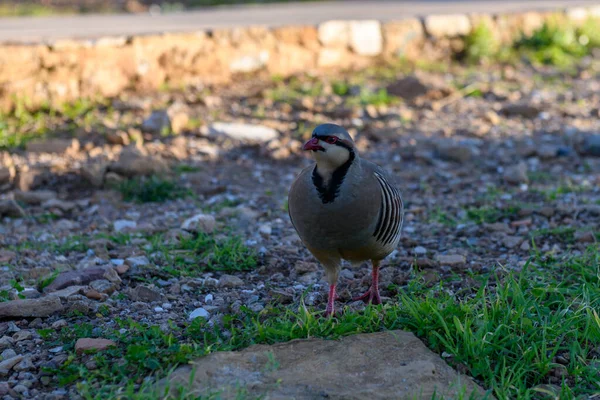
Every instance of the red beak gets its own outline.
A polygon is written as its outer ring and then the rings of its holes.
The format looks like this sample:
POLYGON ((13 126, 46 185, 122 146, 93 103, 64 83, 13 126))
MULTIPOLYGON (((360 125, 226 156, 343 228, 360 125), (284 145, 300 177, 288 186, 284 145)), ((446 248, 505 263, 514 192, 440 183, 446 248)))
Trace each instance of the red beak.
POLYGON ((303 149, 303 150, 308 151, 308 150, 313 151, 324 150, 324 148, 323 147, 319 145, 319 139, 315 137, 316 138, 312 138, 304 144, 303 149))

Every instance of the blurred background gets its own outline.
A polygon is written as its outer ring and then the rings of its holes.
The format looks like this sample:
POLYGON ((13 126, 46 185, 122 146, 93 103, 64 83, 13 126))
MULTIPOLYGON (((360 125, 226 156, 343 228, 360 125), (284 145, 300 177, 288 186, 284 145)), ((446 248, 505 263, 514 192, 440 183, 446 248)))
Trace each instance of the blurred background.
POLYGON ((292 2, 288 0, 179 0, 175 1, 163 0, 2 0, 0 4, 0 16, 42 16, 62 14, 95 13, 133 13, 156 12, 170 12, 209 6, 251 4, 280 3, 292 2))

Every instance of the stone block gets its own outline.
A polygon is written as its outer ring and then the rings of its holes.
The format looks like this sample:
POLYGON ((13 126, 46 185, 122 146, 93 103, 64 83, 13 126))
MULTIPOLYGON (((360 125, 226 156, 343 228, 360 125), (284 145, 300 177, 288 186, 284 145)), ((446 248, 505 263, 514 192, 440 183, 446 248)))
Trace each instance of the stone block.
POLYGON ((430 15, 425 17, 425 29, 428 34, 434 38, 453 37, 467 35, 471 30, 471 23, 467 15, 463 14, 451 14, 447 15, 430 15))
POLYGON ((319 41, 323 46, 332 47, 343 47, 348 46, 350 39, 350 33, 349 22, 347 21, 332 20, 323 23, 318 26, 318 37, 319 41))
POLYGON ((382 28, 384 41, 384 53, 391 55, 407 55, 412 53, 417 50, 416 46, 424 39, 424 32, 422 24, 417 18, 402 21, 385 23, 382 28))
POLYGON ((349 23, 350 35, 350 46, 353 51, 359 55, 366 56, 375 56, 380 54, 383 49, 383 40, 380 22, 375 20, 367 20, 363 21, 352 21, 349 23))

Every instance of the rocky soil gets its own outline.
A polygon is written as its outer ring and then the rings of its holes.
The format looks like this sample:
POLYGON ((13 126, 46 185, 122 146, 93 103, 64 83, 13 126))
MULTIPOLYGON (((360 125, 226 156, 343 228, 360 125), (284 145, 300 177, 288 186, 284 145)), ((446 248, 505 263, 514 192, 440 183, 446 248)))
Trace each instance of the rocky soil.
MULTIPOLYGON (((428 285, 447 279, 447 291, 468 290, 477 274, 521 270, 534 250, 553 253, 580 252, 591 245, 598 246, 600 219, 600 63, 590 58, 574 73, 511 66, 482 68, 449 67, 433 72, 379 68, 355 76, 301 77, 286 81, 242 81, 231 87, 198 87, 161 92, 150 98, 129 94, 70 117, 60 114, 48 122, 52 137, 28 142, 25 149, 0 152, 0 218, 0 379, 0 398, 77 398, 76 382, 60 382, 60 375, 49 372, 73 363, 89 369, 96 368, 86 350, 120 345, 93 332, 110 327, 118 330, 116 319, 127 319, 158 326, 165 332, 199 317, 218 327, 223 317, 247 308, 257 313, 275 303, 297 308, 301 299, 308 306, 323 311, 326 293, 322 270, 299 241, 286 212, 286 193, 296 174, 312 161, 300 151, 302 141, 317 124, 330 121, 343 125, 354 135, 362 156, 380 164, 396 176, 403 193, 406 210, 403 240, 381 271, 382 296, 386 302, 396 302, 395 295, 408 287, 417 270, 428 285), (56 335, 86 325, 92 326, 88 336, 57 343, 56 335), (142 201, 167 198, 164 202, 142 201)), ((338 309, 365 290, 371 281, 367 264, 353 269, 349 264, 341 273, 338 309)), ((360 310, 361 304, 349 302, 350 308, 360 310)))

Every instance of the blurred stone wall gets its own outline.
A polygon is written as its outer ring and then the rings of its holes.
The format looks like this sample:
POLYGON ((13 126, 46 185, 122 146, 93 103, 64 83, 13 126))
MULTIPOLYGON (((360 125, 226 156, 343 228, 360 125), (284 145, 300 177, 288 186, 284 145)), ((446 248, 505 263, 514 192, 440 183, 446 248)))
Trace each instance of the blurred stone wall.
POLYGON ((570 9, 558 12, 532 12, 498 15, 476 14, 432 15, 422 18, 382 23, 378 21, 328 21, 316 26, 292 26, 269 28, 259 26, 188 33, 125 37, 108 37, 90 41, 61 40, 48 45, 0 45, 0 109, 7 110, 14 106, 16 99, 23 100, 31 108, 47 103, 60 104, 81 97, 95 96, 112 97, 125 90, 154 90, 165 84, 175 85, 201 83, 228 83, 241 74, 262 72, 269 75, 287 76, 301 72, 362 68, 370 64, 403 56, 409 60, 445 60, 462 46, 461 38, 482 22, 486 23, 501 42, 508 43, 516 38, 521 32, 530 33, 547 21, 583 21, 589 17, 600 17, 600 7, 570 9))

